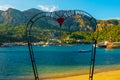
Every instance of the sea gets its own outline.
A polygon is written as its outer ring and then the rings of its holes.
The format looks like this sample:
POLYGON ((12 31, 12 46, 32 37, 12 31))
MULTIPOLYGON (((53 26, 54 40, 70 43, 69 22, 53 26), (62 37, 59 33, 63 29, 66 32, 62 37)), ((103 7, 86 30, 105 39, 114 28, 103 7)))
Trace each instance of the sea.
MULTIPOLYGON (((78 44, 78 45, 60 46, 33 46, 33 50, 36 64, 39 77, 43 77, 58 74, 68 74, 77 73, 84 74, 84 73, 89 75, 90 64, 91 56, 92 52, 79 52, 82 50, 92 50, 92 45, 88 44, 78 44)), ((34 78, 34 76, 30 58, 28 46, 12 46, 10 47, 0 47, 0 80, 19 80, 19 78, 25 78, 29 77, 34 78)), ((100 48, 96 48, 96 53, 95 66, 95 70, 93 71, 98 72, 109 71, 111 70, 120 69, 120 49, 110 49, 100 48)), ((26 78, 25 80, 27 80, 26 78)))

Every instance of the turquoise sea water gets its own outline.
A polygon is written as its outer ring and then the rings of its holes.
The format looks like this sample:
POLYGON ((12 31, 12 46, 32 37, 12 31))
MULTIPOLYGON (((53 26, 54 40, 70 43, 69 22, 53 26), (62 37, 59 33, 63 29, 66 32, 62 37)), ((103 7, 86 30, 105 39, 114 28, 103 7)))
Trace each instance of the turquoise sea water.
MULTIPOLYGON (((63 46, 48 46, 44 47, 40 46, 35 46, 33 47, 36 61, 38 71, 39 75, 43 76, 48 74, 61 73, 67 73, 76 72, 80 72, 82 73, 84 71, 89 72, 89 67, 90 63, 91 53, 90 52, 86 53, 79 53, 76 51, 83 50, 89 50, 93 47, 90 45, 81 44, 81 45, 63 46)), ((8 80, 9 80, 10 77, 27 76, 33 76, 33 73, 30 60, 28 48, 27 46, 15 46, 11 47, 0 47, 0 79, 3 79, 8 78, 8 80)), ((101 68, 102 71, 106 66, 107 69, 114 68, 120 65, 120 49, 113 49, 109 50, 102 48, 97 48, 96 61, 95 65, 97 70, 101 68)))

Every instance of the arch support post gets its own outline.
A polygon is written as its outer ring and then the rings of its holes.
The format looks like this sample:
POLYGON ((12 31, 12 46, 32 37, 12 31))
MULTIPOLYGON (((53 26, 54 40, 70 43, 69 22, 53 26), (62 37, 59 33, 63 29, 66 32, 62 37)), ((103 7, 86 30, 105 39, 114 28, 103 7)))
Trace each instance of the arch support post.
POLYGON ((95 38, 93 41, 93 46, 92 44, 93 51, 91 55, 90 70, 89 76, 89 80, 93 80, 94 70, 95 64, 96 52, 96 48, 97 40, 95 38))

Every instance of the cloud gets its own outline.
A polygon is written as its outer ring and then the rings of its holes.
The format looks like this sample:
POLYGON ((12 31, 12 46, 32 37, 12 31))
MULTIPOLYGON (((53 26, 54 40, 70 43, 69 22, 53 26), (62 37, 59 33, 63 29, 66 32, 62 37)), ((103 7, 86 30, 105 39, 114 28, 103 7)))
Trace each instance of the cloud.
POLYGON ((112 18, 107 18, 110 19, 115 19, 120 20, 120 17, 116 17, 112 18))
POLYGON ((4 11, 8 9, 9 8, 14 8, 14 7, 8 4, 2 4, 4 5, 0 5, 0 10, 3 10, 4 11))
POLYGON ((56 6, 50 6, 38 5, 38 6, 41 10, 46 11, 52 12, 56 10, 57 10, 58 7, 56 6))
POLYGON ((109 20, 113 19, 120 20, 120 17, 112 17, 114 18, 110 17, 112 18, 104 18, 100 20, 109 20))

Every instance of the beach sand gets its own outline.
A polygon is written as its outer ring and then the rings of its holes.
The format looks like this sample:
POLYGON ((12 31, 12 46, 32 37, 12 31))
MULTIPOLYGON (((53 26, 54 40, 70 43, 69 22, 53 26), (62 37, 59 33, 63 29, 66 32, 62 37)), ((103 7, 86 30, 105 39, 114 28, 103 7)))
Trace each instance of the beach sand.
MULTIPOLYGON (((93 80, 120 80, 120 70, 116 70, 112 71, 102 72, 94 74, 93 80)), ((56 78, 44 79, 42 80, 90 80, 88 79, 89 75, 80 75, 74 76, 76 75, 72 76, 65 76, 60 78, 56 78)))

